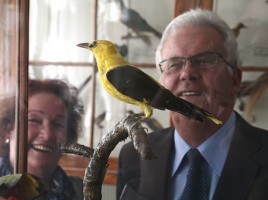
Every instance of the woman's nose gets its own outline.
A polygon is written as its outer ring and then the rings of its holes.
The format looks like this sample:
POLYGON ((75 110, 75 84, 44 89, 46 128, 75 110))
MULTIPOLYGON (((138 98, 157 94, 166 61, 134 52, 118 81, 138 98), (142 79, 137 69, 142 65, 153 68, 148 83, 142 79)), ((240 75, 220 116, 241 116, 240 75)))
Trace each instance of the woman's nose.
POLYGON ((54 133, 52 126, 48 123, 44 123, 41 127, 40 133, 41 132, 43 138, 49 139, 54 137, 55 134, 54 133))

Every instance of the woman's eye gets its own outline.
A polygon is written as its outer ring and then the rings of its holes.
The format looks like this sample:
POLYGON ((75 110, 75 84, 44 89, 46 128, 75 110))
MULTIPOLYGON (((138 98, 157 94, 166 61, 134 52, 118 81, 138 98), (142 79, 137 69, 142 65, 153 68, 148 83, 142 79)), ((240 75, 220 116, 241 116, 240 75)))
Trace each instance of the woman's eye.
POLYGON ((59 122, 54 122, 53 125, 54 126, 58 128, 64 128, 64 124, 59 122))
POLYGON ((28 118, 28 122, 34 124, 41 124, 42 122, 42 120, 37 118, 28 118))

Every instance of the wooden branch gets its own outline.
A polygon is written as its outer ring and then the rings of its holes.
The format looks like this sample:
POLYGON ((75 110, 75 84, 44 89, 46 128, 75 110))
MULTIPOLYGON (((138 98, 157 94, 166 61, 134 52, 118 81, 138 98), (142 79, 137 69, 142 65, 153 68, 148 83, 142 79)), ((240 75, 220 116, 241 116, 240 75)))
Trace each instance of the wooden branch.
POLYGON ((77 143, 69 143, 65 144, 59 144, 59 147, 63 153, 69 153, 85 157, 92 157, 93 153, 94 153, 94 149, 91 148, 77 143))
POLYGON ((120 141, 122 141, 130 137, 133 142, 135 148, 143 159, 151 159, 155 158, 147 140, 147 134, 144 127, 140 123, 142 116, 134 114, 133 115, 129 115, 115 125, 114 129, 105 136, 95 149, 90 148, 83 145, 77 144, 60 144, 59 147, 63 153, 71 153, 82 156, 91 157, 91 158, 85 172, 84 181, 83 179, 84 186, 83 190, 84 196, 84 200, 101 200, 102 196, 101 190, 103 181, 107 170, 108 164, 108 159, 112 151, 120 141))

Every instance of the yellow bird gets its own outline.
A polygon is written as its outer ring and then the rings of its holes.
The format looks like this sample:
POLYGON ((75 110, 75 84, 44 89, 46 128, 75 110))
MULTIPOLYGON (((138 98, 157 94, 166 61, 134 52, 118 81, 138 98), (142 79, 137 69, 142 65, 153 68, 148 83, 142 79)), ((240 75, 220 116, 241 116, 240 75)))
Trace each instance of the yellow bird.
POLYGON ((91 43, 82 43, 77 45, 77 46, 88 49, 92 51, 97 63, 101 83, 108 93, 109 93, 115 98, 127 103, 139 106, 144 111, 145 118, 149 118, 153 113, 153 108, 164 110, 166 109, 180 113, 192 119, 203 121, 208 118, 218 125, 222 122, 215 118, 207 111, 198 107, 193 104, 178 97, 159 83, 153 78, 138 68, 130 65, 120 54, 115 46, 112 42, 105 40, 97 40, 91 43))

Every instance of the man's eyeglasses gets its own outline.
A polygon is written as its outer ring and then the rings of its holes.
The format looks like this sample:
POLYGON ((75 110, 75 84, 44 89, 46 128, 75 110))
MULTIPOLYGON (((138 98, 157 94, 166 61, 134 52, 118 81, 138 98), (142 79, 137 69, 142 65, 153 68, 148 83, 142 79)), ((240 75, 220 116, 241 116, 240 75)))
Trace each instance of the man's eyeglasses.
POLYGON ((179 57, 174 57, 166 59, 160 62, 159 65, 161 72, 164 73, 178 72, 179 71, 186 65, 186 61, 189 60, 193 66, 194 67, 202 69, 208 68, 212 68, 216 66, 220 62, 218 61, 222 61, 226 64, 232 68, 234 68, 231 64, 227 62, 225 58, 220 54, 215 52, 205 52, 187 58, 179 57))

